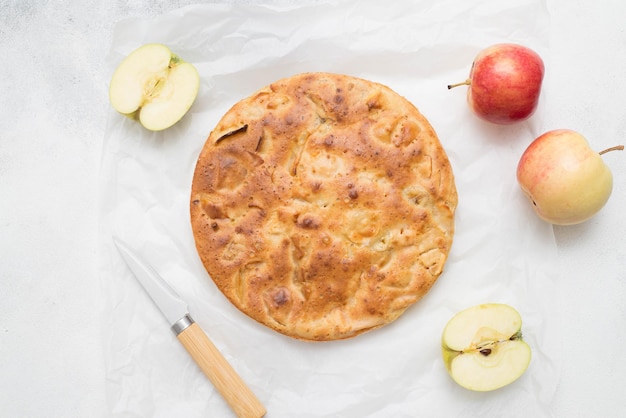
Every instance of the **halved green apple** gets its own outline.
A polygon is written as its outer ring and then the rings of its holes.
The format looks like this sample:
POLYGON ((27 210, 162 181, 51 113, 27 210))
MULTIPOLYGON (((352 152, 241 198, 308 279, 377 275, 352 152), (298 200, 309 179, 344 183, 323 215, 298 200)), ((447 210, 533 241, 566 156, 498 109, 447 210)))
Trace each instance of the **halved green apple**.
POLYGON ((521 327, 522 321, 520 314, 507 304, 486 303, 466 309, 453 316, 444 329, 442 337, 442 352, 445 365, 452 379, 461 386, 474 391, 491 391, 507 385, 518 379, 528 368, 531 358, 531 349, 522 339, 521 327))
POLYGON ((166 46, 161 44, 146 44, 133 51, 122 61, 113 74, 109 89, 109 98, 114 109, 123 114, 138 121, 149 130, 158 131, 168 128, 180 120, 187 112, 195 100, 199 90, 199 75, 197 69, 191 64, 183 61, 166 46))

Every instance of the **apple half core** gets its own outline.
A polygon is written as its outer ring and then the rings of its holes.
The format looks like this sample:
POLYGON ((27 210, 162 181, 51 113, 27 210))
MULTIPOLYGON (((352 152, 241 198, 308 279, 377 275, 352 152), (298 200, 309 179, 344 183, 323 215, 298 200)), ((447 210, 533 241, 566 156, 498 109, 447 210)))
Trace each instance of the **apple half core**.
POLYGON ((166 46, 161 44, 147 44, 135 50, 124 59, 113 74, 109 90, 110 101, 115 110, 131 118, 139 121, 145 128, 155 131, 163 130, 171 126, 181 119, 191 107, 197 95, 199 88, 199 75, 196 68, 191 64, 183 61, 166 46))
POLYGON ((511 383, 524 373, 529 364, 531 356, 530 348, 521 338, 521 318, 518 312, 510 306, 503 304, 483 304, 461 311, 451 319, 445 328, 442 337, 442 350, 447 369, 454 380, 461 386, 474 391, 488 391, 497 389, 511 383))

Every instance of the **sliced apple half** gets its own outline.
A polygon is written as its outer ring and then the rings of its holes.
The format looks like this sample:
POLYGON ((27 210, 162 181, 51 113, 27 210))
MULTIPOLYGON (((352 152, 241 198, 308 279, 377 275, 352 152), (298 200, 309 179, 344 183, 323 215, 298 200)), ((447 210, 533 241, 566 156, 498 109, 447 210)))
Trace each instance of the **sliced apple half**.
POLYGON ((475 391, 491 391, 507 385, 518 379, 527 370, 531 357, 531 350, 528 344, 522 340, 521 326, 523 322, 520 315, 514 308, 505 304, 489 303, 475 306, 459 312, 447 323, 442 336, 442 352, 445 365, 452 379, 462 387, 475 391))
POLYGON ((109 89, 109 98, 114 109, 123 114, 138 121, 146 128, 153 131, 159 131, 170 127, 180 120, 187 112, 195 100, 199 90, 199 75, 197 69, 191 64, 183 61, 166 46, 161 44, 148 44, 140 47, 129 54, 119 65, 113 74, 109 89))

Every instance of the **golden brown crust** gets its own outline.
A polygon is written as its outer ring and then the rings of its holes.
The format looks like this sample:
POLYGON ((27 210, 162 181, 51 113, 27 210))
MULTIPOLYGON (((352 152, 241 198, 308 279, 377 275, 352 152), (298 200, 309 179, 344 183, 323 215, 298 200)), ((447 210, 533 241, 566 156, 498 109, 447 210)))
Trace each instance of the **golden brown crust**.
POLYGON ((323 73, 304 73, 275 82, 234 105, 212 131, 199 156, 193 179, 190 209, 192 227, 199 256, 212 279, 228 299, 243 312, 263 324, 291 337, 309 340, 331 340, 351 337, 393 321, 429 290, 442 271, 452 243, 457 196, 452 169, 432 127, 412 104, 382 84, 343 75, 323 73))

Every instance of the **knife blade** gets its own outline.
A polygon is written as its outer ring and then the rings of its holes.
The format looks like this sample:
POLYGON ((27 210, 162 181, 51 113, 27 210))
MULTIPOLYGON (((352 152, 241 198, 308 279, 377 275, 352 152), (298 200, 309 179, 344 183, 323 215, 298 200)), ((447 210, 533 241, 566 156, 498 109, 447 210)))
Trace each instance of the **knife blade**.
POLYGON ((202 371, 212 383, 238 417, 255 418, 263 417, 266 413, 266 409, 199 326, 193 319, 189 313, 188 306, 151 265, 142 260, 131 248, 117 237, 113 237, 114 243, 122 257, 134 275, 164 316, 178 339, 202 371))

